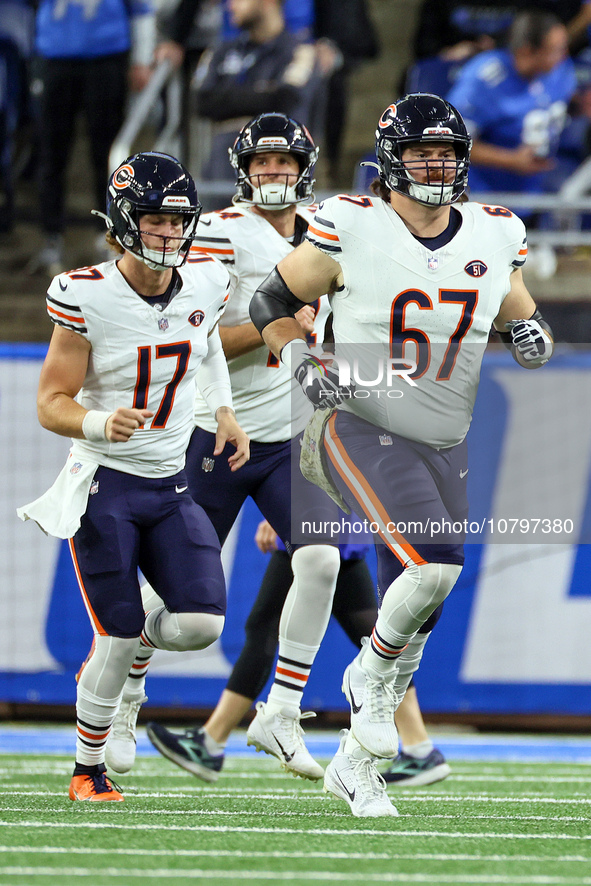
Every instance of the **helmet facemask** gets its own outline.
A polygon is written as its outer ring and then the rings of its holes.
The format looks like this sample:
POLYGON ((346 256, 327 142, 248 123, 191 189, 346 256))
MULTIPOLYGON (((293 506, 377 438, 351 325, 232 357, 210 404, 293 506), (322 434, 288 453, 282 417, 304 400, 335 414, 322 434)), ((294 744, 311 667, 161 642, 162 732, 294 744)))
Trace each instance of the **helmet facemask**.
POLYGON ((243 128, 234 145, 229 151, 230 161, 236 171, 237 181, 237 191, 233 202, 246 202, 273 211, 284 209, 295 204, 313 201, 314 169, 318 156, 318 151, 306 127, 284 114, 276 113, 266 113, 258 116, 243 128), (273 174, 273 181, 266 180, 270 174, 264 172, 249 174, 249 168, 252 157, 264 153, 287 153, 297 161, 300 173, 294 183, 290 181, 295 173, 283 173, 273 174))
POLYGON ((376 132, 376 145, 377 167, 381 181, 389 188, 427 206, 443 206, 456 202, 466 190, 470 157, 471 141, 462 117, 456 109, 439 96, 423 93, 415 93, 405 97, 385 110, 380 118, 376 132), (453 147, 455 158, 439 159, 424 157, 403 161, 404 152, 411 146, 426 146, 446 144, 453 147))
POLYGON ((165 236, 152 231, 141 230, 141 216, 148 214, 169 214, 164 206, 158 211, 141 211, 133 207, 127 198, 115 198, 111 206, 110 218, 119 215, 123 224, 115 224, 114 236, 122 247, 155 271, 181 267, 185 262, 191 247, 201 209, 179 212, 177 208, 170 209, 170 214, 183 216, 182 237, 165 236), (162 247, 156 249, 148 247, 144 241, 142 235, 162 240, 162 247), (167 247, 178 244, 178 248, 171 250, 167 247), (122 228, 120 237, 117 227, 122 228))
MULTIPOLYGON (((264 172, 249 174, 247 169, 239 168, 238 179, 239 201, 252 203, 271 211, 284 209, 292 205, 304 202, 312 202, 314 181, 311 177, 313 164, 309 163, 298 175, 294 182, 294 173, 268 173, 264 172)), ((253 153, 244 158, 245 167, 248 167, 253 153)), ((297 160, 300 167, 300 158, 294 154, 289 154, 297 160)))
MULTIPOLYGON (((443 159, 427 158, 402 160, 405 149, 414 143, 401 143, 390 148, 385 137, 381 146, 382 169, 387 172, 381 176, 390 189, 399 192, 424 205, 431 206, 441 206, 455 203, 464 191, 466 186, 468 167, 467 150, 463 156, 458 156, 459 146, 452 141, 448 142, 454 149, 455 157, 443 159)), ((430 140, 424 140, 418 144, 431 144, 430 140)))

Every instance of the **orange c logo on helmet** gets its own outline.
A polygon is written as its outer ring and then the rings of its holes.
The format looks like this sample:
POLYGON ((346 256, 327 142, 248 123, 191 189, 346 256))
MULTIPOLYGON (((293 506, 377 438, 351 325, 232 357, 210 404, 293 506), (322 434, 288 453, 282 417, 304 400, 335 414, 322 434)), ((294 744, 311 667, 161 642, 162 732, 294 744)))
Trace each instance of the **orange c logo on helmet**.
POLYGON ((118 168, 113 175, 113 184, 115 188, 120 189, 127 187, 129 183, 134 177, 134 169, 129 163, 118 168))
POLYGON ((302 125, 302 128, 305 134, 311 143, 314 145, 314 141, 309 131, 305 125, 302 125))
POLYGON ((392 121, 396 117, 397 109, 395 104, 391 104, 388 108, 386 108, 381 117, 378 124, 380 128, 386 128, 392 121))

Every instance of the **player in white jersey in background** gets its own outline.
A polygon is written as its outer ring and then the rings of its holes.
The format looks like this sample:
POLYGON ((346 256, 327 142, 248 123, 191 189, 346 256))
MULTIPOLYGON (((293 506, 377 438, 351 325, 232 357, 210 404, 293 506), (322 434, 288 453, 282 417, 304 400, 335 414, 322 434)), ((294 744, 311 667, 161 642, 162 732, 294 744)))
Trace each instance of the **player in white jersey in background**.
POLYGON ((478 385, 480 363, 492 325, 501 332, 518 363, 533 370, 548 361, 553 347, 549 329, 524 285, 521 270, 526 254, 524 223, 505 208, 458 202, 467 185, 470 140, 460 114, 439 96, 414 93, 386 108, 379 121, 375 139, 379 180, 372 186, 373 196, 330 198, 320 205, 303 244, 283 260, 252 297, 251 316, 269 347, 291 370, 327 422, 318 422, 316 445, 323 444, 330 481, 351 505, 377 528, 378 582, 385 592, 372 636, 345 672, 342 686, 351 706, 351 731, 344 730, 338 752, 325 773, 325 790, 347 801, 356 816, 396 815, 375 766, 376 758, 393 756, 397 747, 394 713, 418 664, 428 635, 417 630, 452 590, 463 566, 463 533, 452 530, 467 517, 466 477, 468 469, 465 441, 478 385), (337 362, 320 361, 303 340, 292 314, 324 291, 330 294, 337 362), (359 379, 376 379, 386 365, 398 370, 394 386, 381 385, 382 393, 359 379), (337 360, 343 357, 362 368, 354 391, 337 360), (435 542, 419 529, 437 521, 451 528, 435 542), (406 534, 395 526, 413 524, 406 534))
POLYGON ((226 600, 219 541, 209 518, 190 496, 183 463, 191 430, 195 381, 217 420, 212 457, 232 443, 229 469, 235 471, 248 461, 248 437, 238 425, 233 411, 229 375, 217 328, 229 295, 230 278, 222 265, 203 255, 187 259, 201 208, 192 177, 175 158, 154 151, 132 155, 110 177, 107 198, 107 239, 119 255, 118 259, 58 275, 48 288, 47 311, 55 326, 39 382, 38 411, 41 425, 55 433, 74 438, 68 461, 52 488, 39 499, 19 509, 21 519, 33 519, 49 534, 69 539, 75 570, 94 632, 93 649, 78 680, 76 763, 69 791, 70 800, 120 801, 124 798, 105 774, 105 745, 129 669, 141 646, 181 651, 205 648, 217 639, 223 629, 226 600), (138 568, 149 578, 164 602, 145 615, 138 579, 138 568))

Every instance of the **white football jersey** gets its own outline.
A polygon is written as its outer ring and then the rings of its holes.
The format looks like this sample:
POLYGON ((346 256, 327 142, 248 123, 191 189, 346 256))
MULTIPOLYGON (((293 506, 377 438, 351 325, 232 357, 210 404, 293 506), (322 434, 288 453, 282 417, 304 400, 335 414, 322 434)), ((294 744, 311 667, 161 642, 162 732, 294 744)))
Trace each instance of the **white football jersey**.
POLYGON ((72 455, 124 472, 146 477, 175 475, 184 465, 185 453, 193 426, 192 416, 196 373, 208 350, 208 335, 222 315, 229 296, 229 275, 220 263, 204 255, 192 256, 178 272, 182 280, 182 287, 162 311, 147 303, 132 289, 118 269, 115 260, 61 274, 53 279, 47 294, 47 312, 54 323, 77 332, 90 342, 91 348, 87 374, 77 399, 85 408, 111 412, 120 407, 150 409, 155 415, 125 443, 97 443, 75 439, 72 455))
MULTIPOLYGON (((250 323, 249 305, 254 292, 279 261, 293 249, 293 245, 278 233, 270 223, 244 203, 207 214, 199 220, 192 252, 199 250, 220 259, 228 269, 233 280, 233 289, 220 326, 235 326, 250 323)), ((233 402, 238 422, 251 439, 258 442, 276 442, 288 440, 305 427, 313 409, 288 369, 264 346, 228 361, 231 381, 233 402)), ((216 423, 201 394, 197 392, 194 417, 197 426, 215 433, 216 423)), ((322 298, 318 306, 314 337, 321 344, 325 321, 330 311, 327 298, 322 298)), ((316 206, 298 208, 298 213, 307 223, 314 217, 316 206)))
POLYGON ((356 391, 341 407, 378 426, 436 448, 450 447, 462 441, 469 427, 479 379, 481 361, 493 322, 510 287, 510 273, 524 263, 527 252, 525 228, 521 220, 507 209, 468 202, 456 207, 462 216, 462 225, 449 243, 432 251, 416 239, 390 205, 377 197, 337 195, 322 203, 308 229, 307 240, 341 264, 345 287, 330 297, 337 354, 346 357, 356 391), (387 380, 387 372, 393 358, 402 373, 387 380))

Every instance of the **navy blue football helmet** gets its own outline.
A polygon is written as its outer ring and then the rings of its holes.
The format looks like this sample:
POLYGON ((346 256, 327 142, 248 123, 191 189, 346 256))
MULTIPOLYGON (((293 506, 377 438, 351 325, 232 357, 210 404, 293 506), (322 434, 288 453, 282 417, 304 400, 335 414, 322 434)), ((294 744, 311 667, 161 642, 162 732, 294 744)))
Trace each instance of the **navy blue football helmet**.
POLYGON ((376 147, 377 167, 381 181, 391 190, 401 193, 420 203, 431 206, 444 205, 456 202, 464 192, 467 186, 471 141, 460 113, 450 104, 439 96, 426 93, 408 94, 387 108, 381 115, 376 132, 376 147), (455 160, 438 161, 436 175, 425 161, 414 161, 423 173, 427 169, 427 182, 419 182, 415 180, 408 165, 403 164, 402 154, 409 145, 430 142, 451 142, 455 151, 455 160), (442 165, 446 172, 442 176, 442 165))
POLYGON ((313 198, 313 172, 318 156, 318 149, 306 127, 283 113, 268 112, 259 115, 244 126, 229 153, 231 163, 237 174, 237 193, 234 200, 259 205, 271 210, 280 209, 290 205, 306 201, 311 202, 313 198), (273 182, 253 182, 249 176, 248 168, 250 159, 254 154, 267 152, 284 152, 294 156, 298 160, 299 176, 294 185, 289 184, 287 175, 273 182))
POLYGON ((103 216, 111 233, 120 245, 150 267, 156 269, 181 266, 185 262, 195 234, 195 230, 202 207, 199 201, 194 180, 182 163, 170 155, 157 152, 141 152, 128 158, 111 175, 107 190, 107 215, 103 216), (172 252, 167 249, 171 237, 162 237, 162 248, 148 249, 142 241, 140 226, 140 217, 145 214, 154 214, 169 213, 182 216, 183 237, 172 252))

